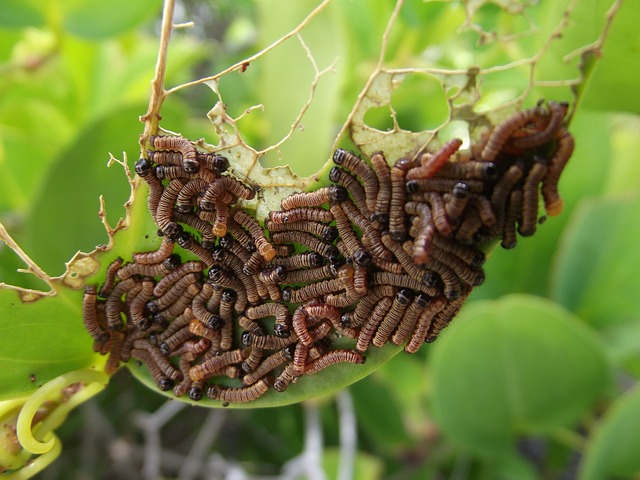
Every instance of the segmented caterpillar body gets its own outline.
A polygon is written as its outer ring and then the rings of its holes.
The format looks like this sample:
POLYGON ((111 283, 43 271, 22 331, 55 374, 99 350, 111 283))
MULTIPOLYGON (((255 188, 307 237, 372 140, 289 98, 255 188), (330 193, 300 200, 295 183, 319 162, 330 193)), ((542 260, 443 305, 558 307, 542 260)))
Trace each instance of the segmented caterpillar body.
POLYGON ((206 395, 225 404, 254 401, 272 388, 280 393, 301 376, 314 374, 337 363, 363 364, 367 350, 393 343, 414 354, 424 343, 433 341, 457 313, 473 288, 484 282, 484 246, 497 240, 506 248, 514 248, 518 236, 532 235, 538 226, 538 197, 542 196, 547 214, 556 215, 563 209, 557 183, 574 149, 574 140, 563 125, 568 105, 551 102, 514 114, 495 128, 481 148, 472 145, 470 157, 456 154, 462 143, 458 138, 447 142, 437 152, 419 154, 417 162, 404 157, 390 167, 383 152, 375 152, 369 160, 341 149, 334 153, 329 185, 312 192, 297 193, 282 199, 282 210, 270 212, 264 230, 255 216, 241 208, 240 201, 253 199, 259 188, 235 177, 226 157, 214 152, 200 152, 195 143, 181 136, 151 136, 149 152, 135 164, 136 173, 149 185, 148 207, 163 239, 156 251, 135 253, 130 264, 119 257, 108 266, 102 288, 86 286, 82 307, 84 323, 98 352, 109 355, 105 370, 111 373, 132 357, 144 363, 161 390, 173 389, 175 396, 187 395, 196 402, 206 395), (353 348, 335 348, 335 336, 350 338, 353 348), (230 387, 224 377, 242 386, 230 387), (190 258, 183 262, 178 253, 190 258))

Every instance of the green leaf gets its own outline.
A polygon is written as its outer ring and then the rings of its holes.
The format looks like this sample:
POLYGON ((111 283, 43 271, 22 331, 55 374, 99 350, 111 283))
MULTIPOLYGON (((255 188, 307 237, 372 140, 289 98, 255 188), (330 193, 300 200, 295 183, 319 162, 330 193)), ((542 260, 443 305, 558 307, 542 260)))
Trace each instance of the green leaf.
POLYGON ((640 299, 633 288, 637 283, 637 275, 640 268, 640 251, 637 247, 637 237, 640 232, 640 225, 631 219, 640 219, 640 196, 634 198, 593 200, 584 202, 574 216, 563 237, 555 264, 552 282, 552 294, 554 299, 595 326, 602 327, 639 319, 640 299))
POLYGON ((598 397, 609 382, 610 369, 601 346, 593 334, 572 315, 552 302, 531 296, 511 295, 497 301, 477 302, 467 306, 435 346, 433 353, 433 405, 438 424, 452 440, 473 451, 483 453, 494 453, 507 450, 516 436, 523 433, 546 432, 575 421, 598 397))
MULTIPOLYGON (((77 135, 76 139, 54 162, 38 194, 32 203, 26 223, 27 227, 22 243, 23 247, 40 266, 50 274, 60 274, 64 263, 79 249, 89 251, 99 244, 106 244, 108 240, 104 229, 97 216, 99 209, 99 193, 101 192, 107 206, 107 217, 111 225, 115 225, 119 217, 124 215, 121 205, 127 200, 129 188, 121 167, 107 168, 108 151, 119 157, 125 149, 131 158, 137 159, 139 147, 134 133, 139 129, 138 115, 144 112, 146 107, 141 104, 114 113, 89 125, 77 135), (62 236, 75 241, 44 241, 62 236), (121 141, 128 138, 128 144, 121 141)), ((126 259, 132 254, 129 250, 126 259)))
POLYGON ((9 89, 0 102, 0 118, 4 125, 11 126, 11 135, 3 135, 3 147, 0 151, 0 207, 4 210, 23 210, 28 207, 45 175, 46 170, 66 142, 73 138, 74 123, 70 120, 63 106, 64 100, 50 96, 46 99, 41 97, 50 92, 38 82, 24 81, 20 84, 14 83, 2 85, 9 89), (34 142, 33 138, 38 138, 40 142, 34 142), (41 145, 48 145, 45 150, 41 145))
POLYGON ((78 0, 65 12, 64 25, 67 31, 78 36, 94 40, 99 40, 116 36, 130 30, 158 14, 162 3, 158 0, 78 0))
MULTIPOLYGON (((640 116, 626 114, 600 115, 609 119, 609 125, 606 132, 609 136, 611 148, 604 157, 600 157, 600 150, 594 150, 595 158, 607 158, 607 162, 603 162, 607 167, 607 181, 603 193, 612 196, 632 195, 640 193, 640 164, 637 153, 640 149, 640 137, 637 133, 640 129, 640 116)), ((588 135, 584 135, 580 143, 589 142, 588 148, 594 148, 593 139, 588 135)), ((600 128, 594 125, 596 136, 600 137, 600 128)))
POLYGON ((510 452, 504 456, 484 464, 479 476, 479 480, 536 480, 540 478, 538 473, 532 464, 516 452, 510 452))
MULTIPOLYGON (((398 355, 385 364, 380 370, 377 375, 391 390, 394 396, 399 399, 405 407, 409 401, 420 401, 429 387, 429 380, 427 367, 423 354, 417 355, 398 355)), ((427 345, 423 350, 428 350, 427 345)))
POLYGON ((359 1, 355 2, 339 2, 337 5, 343 28, 340 29, 345 32, 349 47, 354 50, 351 54, 354 58, 375 60, 379 53, 380 43, 380 36, 384 29, 389 17, 392 7, 390 3, 383 0, 377 0, 366 2, 359 1))
MULTIPOLYGON (((578 2, 559 1, 549 2, 540 2, 538 10, 534 10, 533 17, 538 24, 537 28, 542 34, 536 39, 551 43, 549 51, 536 66, 536 77, 540 79, 583 78, 583 82, 572 89, 584 107, 608 110, 639 112, 640 103, 635 96, 629 94, 640 81, 640 72, 629 59, 636 57, 640 44, 636 30, 637 19, 640 15, 640 5, 636 2, 601 0, 589 0, 578 2), (561 36, 553 36, 555 25, 562 22, 565 9, 571 10, 570 22, 563 28, 561 36), (613 20, 607 28, 609 14, 613 15, 613 20)), ((567 98, 571 93, 568 86, 555 85, 554 91, 557 98, 567 98)), ((532 43, 528 38, 518 42, 519 46, 533 54, 532 47, 539 48, 539 42, 532 43)), ((533 98, 550 95, 542 89, 535 87, 533 98)))
POLYGON ((25 395, 35 390, 41 385, 62 374, 83 368, 102 368, 106 359, 93 352, 91 338, 84 328, 81 309, 83 293, 79 288, 86 283, 102 282, 109 263, 117 256, 130 257, 132 250, 152 250, 157 247, 156 227, 148 213, 145 200, 147 193, 146 184, 136 190, 137 201, 132 203, 131 214, 137 221, 115 235, 114 245, 111 250, 104 252, 99 248, 94 255, 79 255, 70 261, 64 276, 52 280, 57 295, 33 301, 35 297, 28 293, 19 295, 13 290, 0 287, 0 350, 4 367, 0 372, 0 399, 25 395), (30 303, 23 303, 22 297, 27 297, 30 303))
POLYGON ((494 249, 484 267, 486 278, 485 284, 474 290, 471 296, 472 300, 491 299, 496 299, 504 295, 512 293, 528 293, 543 296, 547 293, 549 271, 560 233, 562 228, 561 219, 554 218, 547 221, 540 229, 540 233, 533 238, 518 238, 518 246, 512 250, 504 250, 499 245, 494 249))
POLYGON ((638 426, 640 422, 640 388, 636 386, 633 390, 614 402, 597 426, 587 446, 579 472, 579 480, 597 480, 605 478, 635 478, 640 471, 640 456, 638 456, 637 447, 640 443, 640 430, 638 426))
MULTIPOLYGON (((620 9, 617 13, 606 41, 598 59, 585 96, 585 106, 606 110, 615 110, 636 113, 640 113, 640 98, 633 94, 640 82, 640 70, 632 59, 637 58, 640 47, 640 37, 637 31, 640 14, 640 2, 620 2, 620 9)), ((593 12, 587 9, 582 15, 576 18, 576 23, 582 26, 592 18, 593 12)))
MULTIPOLYGON (((364 378, 374 371, 400 351, 401 347, 389 346, 368 350, 366 363, 362 365, 346 364, 336 364, 313 375, 305 375, 299 378, 298 382, 291 384, 283 393, 271 389, 261 397, 248 403, 231 403, 228 408, 256 408, 284 406, 315 398, 332 394, 364 378)), ((133 362, 128 362, 127 366, 137 378, 150 388, 159 393, 175 399, 172 393, 160 391, 145 366, 138 366, 133 362)), ((198 402, 193 402, 187 397, 180 397, 180 400, 200 406, 218 407, 222 406, 222 402, 205 398, 198 402)), ((336 349, 345 348, 353 348, 355 344, 350 339, 342 338, 334 341, 333 345, 336 349)), ((239 382, 230 386, 242 386, 239 382)))
POLYGON ((41 26, 44 22, 44 16, 41 11, 35 6, 33 1, 27 0, 3 0, 2 7, 2 13, 0 16, 0 27, 9 28, 22 28, 30 26, 37 27, 41 26))
POLYGON ((409 443, 408 434, 404 426, 403 417, 404 412, 402 402, 398 400, 394 394, 393 385, 384 384, 375 375, 352 386, 350 390, 357 406, 356 413, 358 420, 358 424, 368 438, 380 445, 384 445, 389 451, 398 451, 409 443))
POLYGON ((62 288, 56 297, 45 297, 32 303, 23 304, 17 293, 7 289, 0 289, 0 361, 2 365, 0 372, 0 400, 24 396, 34 391, 40 386, 64 373, 93 366, 101 362, 93 352, 91 339, 84 330, 81 311, 82 295, 81 291, 62 288))
POLYGON ((637 378, 640 377, 640 321, 632 321, 624 323, 618 323, 600 330, 608 351, 609 357, 616 366, 620 366, 637 378))

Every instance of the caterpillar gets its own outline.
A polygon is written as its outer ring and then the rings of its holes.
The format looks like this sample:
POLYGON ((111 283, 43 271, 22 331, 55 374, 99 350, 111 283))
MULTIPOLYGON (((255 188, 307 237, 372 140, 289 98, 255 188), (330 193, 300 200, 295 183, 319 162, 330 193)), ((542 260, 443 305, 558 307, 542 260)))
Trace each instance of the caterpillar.
POLYGON ((433 342, 458 312, 472 290, 484 282, 485 247, 494 241, 513 249, 519 237, 536 233, 541 197, 548 215, 558 215, 564 206, 558 190, 558 181, 574 149, 574 140, 564 124, 568 105, 552 101, 514 114, 493 129, 484 144, 474 145, 470 155, 458 153, 463 142, 453 138, 435 152, 421 152, 413 161, 411 153, 391 164, 381 151, 368 158, 340 149, 335 151, 328 184, 312 192, 295 193, 283 199, 280 211, 270 211, 263 225, 241 204, 262 189, 234 176, 227 158, 217 153, 199 151, 200 145, 180 136, 151 136, 148 150, 135 166, 136 173, 149 185, 148 207, 163 239, 156 251, 134 253, 129 263, 118 257, 107 267, 102 287, 87 285, 82 304, 83 321, 97 351, 109 356, 106 367, 110 374, 131 357, 145 364, 159 388, 199 402, 205 395, 224 404, 253 401, 270 391, 283 392, 301 376, 314 374, 337 363, 363 364, 368 351, 391 343, 415 354, 425 342, 433 342), (343 336, 352 342, 351 348, 336 348, 334 336, 343 336))

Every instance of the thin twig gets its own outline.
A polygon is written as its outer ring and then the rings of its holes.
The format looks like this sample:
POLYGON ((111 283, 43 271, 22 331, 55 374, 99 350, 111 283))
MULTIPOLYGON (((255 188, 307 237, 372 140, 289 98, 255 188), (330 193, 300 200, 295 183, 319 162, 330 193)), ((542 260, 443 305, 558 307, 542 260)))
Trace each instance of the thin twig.
POLYGON ((49 292, 44 292, 17 287, 0 282, 0 289, 3 288, 14 289, 26 294, 30 293, 37 296, 52 296, 56 294, 55 285, 52 281, 50 276, 43 270, 27 255, 13 238, 9 234, 2 223, 0 223, 0 241, 2 241, 21 258, 21 260, 25 262, 28 268, 25 270, 20 270, 26 273, 30 273, 42 280, 50 287, 51 291, 49 292))
POLYGON ((163 11, 159 50, 155 70, 155 76, 150 85, 152 85, 148 112, 139 119, 146 124, 140 142, 143 155, 145 150, 144 146, 149 136, 155 134, 158 129, 159 122, 161 118, 160 113, 166 94, 164 87, 164 83, 166 68, 169 43, 173 26, 173 20, 175 0, 165 0, 163 11))
POLYGON ((385 29, 383 36, 377 65, 369 77, 365 85, 361 91, 349 115, 335 139, 332 151, 336 149, 338 143, 352 123, 354 117, 371 88, 376 78, 383 70, 384 63, 388 48, 388 44, 391 31, 402 7, 405 0, 397 0, 396 4, 385 29))
POLYGON ((258 155, 263 155, 269 151, 276 150, 283 144, 292 137, 295 131, 300 127, 302 120, 315 98, 315 93, 320 80, 327 73, 335 71, 335 64, 332 64, 320 71, 316 62, 309 48, 299 33, 298 38, 302 47, 314 70, 314 78, 312 82, 307 100, 301 109, 286 135, 276 143, 258 152, 258 155))
POLYGON ((337 476, 337 480, 348 480, 353 478, 354 474, 356 450, 357 446, 357 428, 353 402, 352 397, 348 389, 346 389, 338 393, 336 400, 339 418, 340 432, 340 453, 337 476))
POLYGON ((305 416, 305 430, 304 451, 298 456, 293 458, 283 466, 282 473, 279 479, 286 480, 293 480, 302 477, 312 480, 326 480, 326 475, 322 467, 323 435, 318 403, 309 401, 303 404, 305 416))
POLYGON ((205 456, 216 438, 219 432, 225 417, 225 412, 218 410, 214 410, 209 413, 206 419, 194 441, 191 449, 180 469, 178 476, 178 480, 190 480, 195 479, 202 470, 205 464, 205 456))
POLYGON ((306 472, 310 480, 326 480, 326 475, 321 465, 323 448, 323 433, 320 418, 319 405, 315 402, 305 402, 305 409, 306 430, 305 435, 305 450, 303 455, 306 461, 306 472))
POLYGON ((180 90, 188 87, 214 81, 233 71, 245 69, 248 64, 256 60, 297 34, 319 13, 333 0, 325 0, 307 15, 298 26, 271 44, 255 54, 240 61, 221 72, 215 75, 203 78, 179 85, 166 91, 167 96, 180 90))
POLYGON ((145 438, 143 472, 143 477, 148 480, 155 480, 161 478, 161 460, 162 448, 161 444, 160 431, 164 426, 168 422, 183 409, 188 405, 181 402, 167 401, 155 412, 151 414, 145 414, 141 413, 136 416, 135 423, 143 430, 145 438))

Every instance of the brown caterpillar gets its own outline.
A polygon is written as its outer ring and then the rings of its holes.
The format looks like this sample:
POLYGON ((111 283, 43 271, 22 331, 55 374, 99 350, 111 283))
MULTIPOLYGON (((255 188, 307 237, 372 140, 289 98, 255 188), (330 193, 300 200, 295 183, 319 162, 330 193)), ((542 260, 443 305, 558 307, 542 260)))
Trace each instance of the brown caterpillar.
POLYGON ((460 309, 472 290, 484 281, 485 246, 499 241, 505 249, 515 247, 518 237, 532 235, 538 227, 538 203, 541 195, 548 215, 560 214, 562 203, 557 182, 574 149, 574 141, 564 124, 567 104, 550 102, 512 115, 495 128, 484 145, 472 145, 468 154, 456 155, 462 141, 453 138, 433 154, 417 155, 410 151, 390 168, 383 152, 375 152, 369 160, 343 150, 335 151, 328 184, 314 191, 293 194, 282 200, 282 210, 270 212, 263 228, 253 213, 243 208, 242 200, 251 200, 262 188, 234 175, 227 159, 218 152, 201 153, 195 143, 180 136, 152 136, 146 157, 136 162, 135 171, 149 185, 148 208, 163 238, 156 251, 134 253, 130 264, 119 258, 109 264, 102 287, 87 285, 82 304, 83 320, 98 352, 109 356, 105 369, 110 374, 132 357, 144 363, 159 388, 199 401, 205 395, 224 404, 254 401, 272 389, 282 392, 302 376, 314 374, 337 363, 363 364, 366 351, 392 343, 413 354, 426 342, 434 341, 460 309), (338 348, 336 338, 348 345, 338 348))

